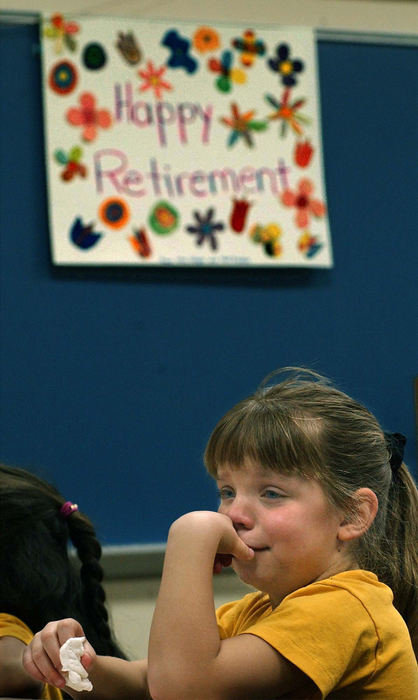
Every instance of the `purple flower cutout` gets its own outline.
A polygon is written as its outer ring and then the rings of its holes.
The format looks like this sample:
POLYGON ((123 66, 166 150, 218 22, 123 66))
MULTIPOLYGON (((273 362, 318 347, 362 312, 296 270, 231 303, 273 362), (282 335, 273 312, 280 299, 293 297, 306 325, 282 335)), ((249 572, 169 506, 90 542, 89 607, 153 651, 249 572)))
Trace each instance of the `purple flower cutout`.
POLYGON ((188 39, 181 37, 176 30, 169 30, 163 38, 162 45, 170 49, 172 53, 168 61, 167 65, 172 68, 184 68, 189 73, 194 73, 199 65, 196 59, 189 55, 191 43, 188 39))
POLYGON ((290 58, 290 47, 285 43, 277 45, 276 52, 277 58, 269 58, 268 63, 269 67, 274 71, 278 73, 281 78, 282 84, 289 87, 295 86, 297 84, 297 80, 295 74, 304 71, 304 63, 299 59, 294 59, 290 58))
POLYGON ((215 212, 213 208, 209 208, 206 213, 206 215, 202 215, 198 212, 194 210, 193 214, 196 220, 197 224, 187 226, 187 232, 197 235, 196 245, 202 245, 205 241, 209 242, 212 249, 216 250, 218 246, 215 234, 216 231, 223 231, 225 225, 221 222, 216 222, 212 221, 215 212))

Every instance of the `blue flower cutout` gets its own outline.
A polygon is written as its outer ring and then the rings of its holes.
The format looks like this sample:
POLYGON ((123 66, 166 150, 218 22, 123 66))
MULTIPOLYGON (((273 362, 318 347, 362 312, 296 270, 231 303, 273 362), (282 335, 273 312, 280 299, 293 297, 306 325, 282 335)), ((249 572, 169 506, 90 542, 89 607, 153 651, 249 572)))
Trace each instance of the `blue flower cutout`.
POLYGON ((78 248, 86 250, 94 246, 102 238, 102 234, 93 230, 94 226, 94 223, 86 224, 83 223, 81 217, 77 217, 72 224, 70 231, 70 239, 78 248))
POLYGON ((216 250, 218 246, 215 234, 216 231, 223 231, 225 225, 221 222, 213 222, 212 219, 215 213, 213 208, 209 208, 205 216, 196 211, 192 212, 198 225, 190 225, 186 227, 188 232, 197 236, 197 240, 196 241, 197 245, 202 245, 204 241, 208 241, 212 249, 216 250))
POLYGON ((269 67, 274 71, 278 73, 281 78, 282 84, 289 87, 295 86, 298 83, 294 73, 301 73, 304 69, 304 63, 299 59, 290 59, 290 49, 288 45, 284 43, 277 46, 276 51, 277 58, 269 58, 268 63, 269 67))
POLYGON ((172 52, 167 65, 172 68, 184 68, 189 73, 194 73, 198 67, 198 63, 189 53, 191 42, 187 39, 180 36, 176 30, 169 30, 162 39, 162 45, 170 49, 172 52))

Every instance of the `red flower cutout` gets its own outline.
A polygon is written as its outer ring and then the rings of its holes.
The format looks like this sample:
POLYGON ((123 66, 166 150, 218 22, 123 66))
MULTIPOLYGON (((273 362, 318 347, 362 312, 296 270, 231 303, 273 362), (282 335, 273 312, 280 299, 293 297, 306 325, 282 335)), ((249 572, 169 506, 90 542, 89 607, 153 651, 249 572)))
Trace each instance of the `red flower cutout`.
POLYGON ((311 197, 314 187, 311 180, 304 178, 299 181, 297 191, 295 192, 289 189, 285 190, 281 195, 281 200, 284 205, 296 208, 295 224, 300 228, 303 228, 309 225, 310 216, 321 217, 325 215, 326 211, 326 205, 322 202, 311 197))
POLYGON ((98 127, 105 128, 109 128, 112 123, 112 118, 110 112, 105 109, 96 109, 96 97, 92 94, 87 92, 80 95, 79 100, 80 108, 70 108, 67 112, 66 116, 69 123, 75 126, 82 126, 82 138, 86 141, 92 141, 96 138, 98 127))

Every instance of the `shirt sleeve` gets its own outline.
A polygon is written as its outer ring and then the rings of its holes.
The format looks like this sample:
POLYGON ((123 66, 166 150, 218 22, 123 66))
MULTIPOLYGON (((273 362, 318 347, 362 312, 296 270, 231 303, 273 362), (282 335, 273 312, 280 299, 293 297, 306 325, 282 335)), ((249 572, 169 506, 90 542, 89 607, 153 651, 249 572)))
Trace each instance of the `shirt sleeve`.
POLYGON ((344 589, 318 585, 310 594, 288 596, 270 615, 242 631, 260 637, 301 670, 315 683, 325 698, 338 685, 352 684, 362 686, 365 680, 374 673, 376 666, 376 651, 378 640, 374 624, 360 600, 344 589), (332 615, 327 614, 332 608, 332 615))
POLYGON ((33 637, 31 630, 18 618, 12 615, 5 613, 0 613, 0 637, 4 637, 7 636, 15 638, 26 644, 29 644, 33 637))

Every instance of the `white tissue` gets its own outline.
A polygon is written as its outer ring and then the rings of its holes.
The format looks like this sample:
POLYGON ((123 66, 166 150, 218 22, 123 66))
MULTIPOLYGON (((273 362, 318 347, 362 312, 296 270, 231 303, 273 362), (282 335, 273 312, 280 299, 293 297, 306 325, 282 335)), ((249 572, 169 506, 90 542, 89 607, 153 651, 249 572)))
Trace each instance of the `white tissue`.
POLYGON ((62 672, 66 679, 67 686, 77 691, 91 691, 93 687, 91 682, 88 679, 88 673, 82 665, 80 660, 84 653, 84 645, 85 637, 74 637, 67 640, 60 649, 60 659, 62 666, 62 672))

